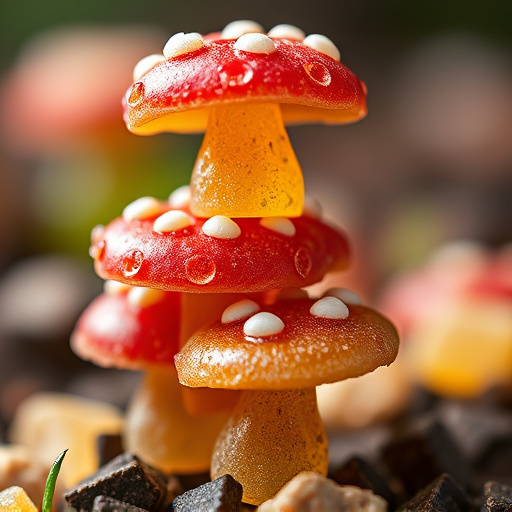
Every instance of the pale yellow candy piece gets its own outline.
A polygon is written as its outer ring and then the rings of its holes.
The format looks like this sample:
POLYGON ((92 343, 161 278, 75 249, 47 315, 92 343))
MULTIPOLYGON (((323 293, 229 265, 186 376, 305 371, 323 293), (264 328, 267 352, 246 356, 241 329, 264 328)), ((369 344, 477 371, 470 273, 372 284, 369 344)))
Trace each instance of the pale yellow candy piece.
POLYGON ((10 439, 31 449, 34 456, 51 466, 57 454, 67 449, 66 463, 62 465, 58 480, 66 487, 72 486, 98 469, 97 436, 104 434, 117 434, 121 432, 122 424, 122 416, 120 411, 112 405, 97 401, 85 399, 70 395, 55 393, 37 393, 25 400, 18 409, 10 431, 10 439))
POLYGON ((228 415, 227 413, 217 413, 198 418, 189 414, 182 403, 181 390, 175 371, 171 368, 149 370, 142 384, 133 399, 128 412, 124 432, 124 444, 127 450, 138 454, 144 461, 166 473, 195 473, 206 471, 210 465, 213 444, 228 415))
POLYGON ((314 387, 287 391, 246 391, 219 436, 215 446, 211 469, 212 480, 228 473, 243 485, 243 502, 258 505, 274 496, 289 480, 302 471, 314 471, 326 476, 328 467, 327 438, 317 410, 314 387))
POLYGON ((211 217, 215 215, 222 215, 233 218, 282 216, 287 217, 296 217, 302 214, 304 191, 302 172, 285 130, 279 105, 275 104, 231 104, 211 108, 207 131, 191 179, 191 209, 194 214, 201 217, 211 217))
POLYGON ((13 486, 0 492, 0 512, 37 512, 37 508, 22 488, 17 486, 13 486))
POLYGON ((512 381, 512 310, 509 300, 479 300, 475 298, 455 304, 429 321, 418 324, 408 337, 405 354, 408 358, 408 368, 413 378, 429 389, 441 395, 468 398, 479 396, 493 386, 512 381))

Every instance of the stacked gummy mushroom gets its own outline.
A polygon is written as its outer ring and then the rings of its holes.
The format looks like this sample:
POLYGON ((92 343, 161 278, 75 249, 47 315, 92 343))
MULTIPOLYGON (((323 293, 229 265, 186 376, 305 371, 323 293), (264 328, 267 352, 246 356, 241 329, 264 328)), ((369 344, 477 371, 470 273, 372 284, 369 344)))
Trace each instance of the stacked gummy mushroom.
MULTIPOLYGON (((196 33, 174 35, 167 43, 162 54, 147 57, 134 68, 134 83, 125 96, 125 120, 129 129, 136 134, 207 131, 192 174, 190 189, 182 189, 165 202, 144 197, 127 206, 122 217, 93 232, 92 252, 98 275, 135 288, 127 293, 160 299, 170 293, 177 302, 159 314, 177 325, 176 343, 167 346, 165 364, 157 373, 173 372, 168 355, 173 354, 180 383, 187 387, 243 391, 240 399, 213 447, 212 478, 229 473, 244 486, 244 502, 258 504, 269 498, 296 474, 307 469, 327 474, 327 439, 316 408, 315 385, 362 375, 394 360, 399 345, 393 326, 376 312, 355 302, 354 295, 340 289, 314 301, 301 288, 320 281, 327 272, 345 268, 350 260, 346 235, 323 222, 319 211, 305 202, 302 173, 283 125, 287 122, 352 122, 365 115, 365 87, 339 60, 339 51, 324 35, 305 36, 298 28, 280 24, 265 35, 261 27, 251 22, 233 22, 220 33, 203 37, 196 33)), ((96 357, 95 336, 86 333, 95 320, 79 324, 73 342, 77 352, 102 364, 114 364, 116 357, 96 357)), ((198 395, 184 393, 184 407, 197 412, 215 410, 232 401, 232 395, 221 391, 214 401, 205 390, 198 395)), ((151 363, 165 344, 153 331, 151 363)), ((162 392, 155 378, 144 393, 150 397, 162 392)), ((109 349, 123 351, 113 335, 107 336, 109 349)), ((135 431, 146 411, 126 429, 135 431)), ((159 466, 158 462, 141 449, 138 454, 159 466)), ((197 420, 206 428, 206 420, 197 420)))

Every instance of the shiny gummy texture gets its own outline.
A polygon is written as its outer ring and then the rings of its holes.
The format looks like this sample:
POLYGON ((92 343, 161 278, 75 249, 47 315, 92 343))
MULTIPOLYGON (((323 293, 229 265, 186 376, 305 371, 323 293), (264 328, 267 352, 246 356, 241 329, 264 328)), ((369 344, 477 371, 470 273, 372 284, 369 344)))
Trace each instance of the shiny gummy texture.
POLYGON ((390 322, 372 309, 363 306, 349 305, 349 316, 344 319, 333 319, 316 317, 309 312, 316 300, 308 299, 296 299, 280 302, 270 306, 262 306, 262 310, 272 312, 284 322, 284 329, 278 334, 262 338, 253 338, 243 333, 244 320, 227 324, 219 322, 195 334, 175 357, 175 363, 181 383, 188 386, 233 389, 289 389, 314 386, 363 375, 381 366, 391 364, 397 355, 398 339, 396 331, 390 322))
POLYGON ((348 241, 345 235, 316 219, 304 216, 292 219, 297 233, 291 237, 272 231, 260 225, 260 219, 234 219, 241 229, 241 235, 234 239, 221 239, 206 235, 201 229, 206 219, 195 217, 195 224, 181 230, 162 234, 153 231, 154 218, 128 222, 119 217, 103 229, 100 236, 95 237, 91 254, 96 254, 95 263, 96 272, 102 277, 140 286, 145 286, 173 291, 243 293, 262 291, 291 287, 302 287, 319 281, 327 271, 346 268, 349 261, 348 241), (126 273, 127 261, 132 272, 126 273), (134 273, 134 260, 137 271, 134 273), (101 245, 101 250, 94 250, 101 245))
POLYGON ((270 54, 245 52, 233 48, 235 40, 207 40, 201 49, 165 61, 155 66, 130 87, 124 99, 124 118, 129 129, 134 133, 149 134, 169 131, 184 132, 205 131, 208 115, 207 107, 223 104, 244 102, 257 103, 281 103, 285 122, 315 122, 340 123, 356 121, 366 115, 366 107, 364 87, 357 77, 346 67, 332 58, 297 41, 279 38, 272 38, 277 50, 270 54))

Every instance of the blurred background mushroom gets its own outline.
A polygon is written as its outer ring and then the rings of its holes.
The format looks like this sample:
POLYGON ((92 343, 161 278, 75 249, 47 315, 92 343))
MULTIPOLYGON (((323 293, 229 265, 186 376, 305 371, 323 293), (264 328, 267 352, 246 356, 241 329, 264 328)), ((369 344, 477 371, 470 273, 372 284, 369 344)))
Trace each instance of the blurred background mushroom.
POLYGON ((308 193, 320 200, 324 214, 346 230, 354 246, 353 268, 322 287, 341 286, 356 290, 369 303, 376 300, 386 282, 423 261, 441 243, 456 239, 472 239, 492 247, 512 241, 512 34, 509 27, 512 5, 508 0, 490 0, 484 5, 436 0, 427 3, 317 0, 314 10, 309 2, 260 0, 247 6, 233 0, 172 3, 160 0, 84 3, 28 0, 22 3, 4 3, 0 20, 0 178, 0 301, 0 441, 18 403, 32 392, 43 389, 71 391, 125 405, 135 383, 131 376, 105 385, 91 385, 92 379, 111 377, 72 357, 67 344, 75 320, 101 286, 87 257, 91 227, 110 221, 126 204, 140 196, 166 197, 171 189, 187 182, 202 138, 167 134, 145 139, 128 134, 121 120, 121 99, 130 82, 134 64, 145 55, 159 52, 171 34, 182 31, 212 32, 235 19, 254 19, 268 29, 280 23, 292 23, 308 33, 324 33, 341 49, 342 59, 368 85, 368 118, 352 127, 296 126, 288 131, 301 165, 308 193), (52 310, 40 315, 28 298, 51 296, 53 300, 35 301, 52 310), (51 261, 63 267, 63 273, 55 272, 51 261), (31 314, 31 322, 24 322, 22 312, 31 314), (26 279, 28 274, 52 281, 26 279))

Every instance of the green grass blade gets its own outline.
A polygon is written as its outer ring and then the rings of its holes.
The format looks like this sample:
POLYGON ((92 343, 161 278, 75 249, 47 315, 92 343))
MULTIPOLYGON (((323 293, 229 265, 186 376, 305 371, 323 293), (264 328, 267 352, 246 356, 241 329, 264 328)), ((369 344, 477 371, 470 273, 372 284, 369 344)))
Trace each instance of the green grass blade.
POLYGON ((67 451, 67 449, 61 453, 55 461, 48 475, 42 502, 42 512, 51 512, 56 482, 61 466, 62 462, 67 451))

